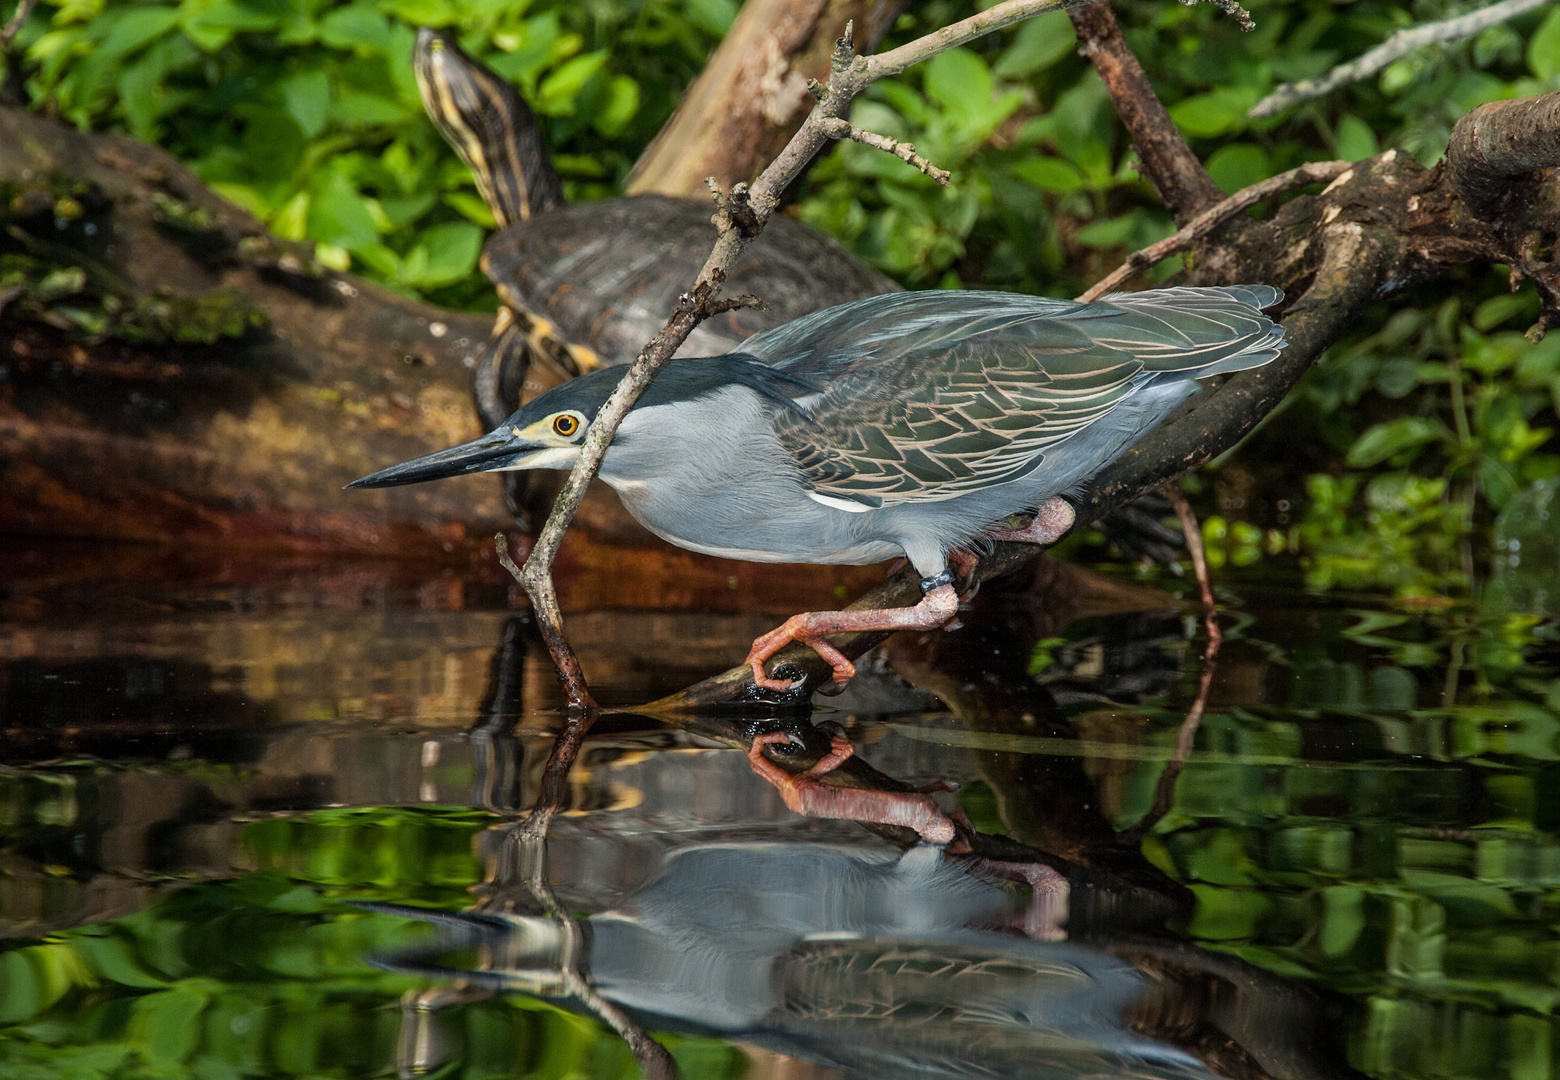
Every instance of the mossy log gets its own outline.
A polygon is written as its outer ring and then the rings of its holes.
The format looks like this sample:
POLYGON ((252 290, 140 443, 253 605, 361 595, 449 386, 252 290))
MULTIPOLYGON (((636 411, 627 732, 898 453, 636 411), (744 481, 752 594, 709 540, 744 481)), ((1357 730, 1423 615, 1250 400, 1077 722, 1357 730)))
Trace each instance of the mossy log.
MULTIPOLYGON (((438 309, 313 263, 309 247, 277 241, 248 213, 220 199, 170 155, 116 134, 86 134, 19 109, 0 107, 0 531, 18 534, 446 557, 487 545, 495 530, 511 524, 494 477, 475 477, 381 492, 341 492, 342 484, 384 465, 455 444, 479 434, 470 392, 471 364, 491 331, 491 316, 438 309)), ((605 491, 581 525, 609 538, 623 530, 624 515, 605 491)))

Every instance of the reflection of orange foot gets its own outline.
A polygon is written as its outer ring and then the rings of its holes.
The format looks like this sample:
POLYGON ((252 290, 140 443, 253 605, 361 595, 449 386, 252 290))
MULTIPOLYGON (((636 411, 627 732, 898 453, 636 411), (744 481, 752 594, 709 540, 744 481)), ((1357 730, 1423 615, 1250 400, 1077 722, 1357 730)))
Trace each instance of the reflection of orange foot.
POLYGON ((808 645, 833 668, 834 682, 846 684, 856 675, 856 667, 840 651, 824 640, 826 635, 839 632, 938 628, 949 622, 956 612, 958 600, 952 585, 942 585, 928 591, 918 605, 904 608, 810 612, 794 616, 777 629, 756 639, 747 658, 756 686, 775 691, 792 689, 792 681, 766 677, 764 662, 793 640, 808 645))
POLYGON ((916 792, 898 792, 840 787, 821 783, 819 778, 835 770, 853 755, 854 747, 842 734, 832 737, 832 751, 803 773, 793 773, 781 768, 764 756, 763 748, 768 745, 792 745, 791 737, 783 732, 770 732, 754 737, 747 755, 753 771, 775 786, 789 809, 803 815, 909 827, 925 841, 941 846, 948 845, 956 837, 953 823, 927 794, 916 792))

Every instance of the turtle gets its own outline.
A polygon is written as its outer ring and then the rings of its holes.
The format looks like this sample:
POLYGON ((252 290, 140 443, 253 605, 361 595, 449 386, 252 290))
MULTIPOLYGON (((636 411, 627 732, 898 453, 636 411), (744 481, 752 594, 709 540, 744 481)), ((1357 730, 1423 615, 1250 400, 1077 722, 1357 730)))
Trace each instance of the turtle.
MULTIPOLYGON (((597 202, 568 204, 529 107, 509 82, 468 55, 452 38, 426 27, 419 31, 413 55, 414 74, 428 116, 471 170, 499 228, 485 246, 480 263, 503 301, 493 334, 477 364, 477 405, 482 420, 491 430, 544 383, 504 375, 523 358, 552 369, 552 381, 631 361, 668 317, 679 295, 692 285, 712 246, 711 202, 645 193, 597 202)), ((900 285, 860 261, 834 239, 788 216, 776 214, 727 275, 727 292, 759 296, 766 307, 734 309, 696 327, 678 355, 726 354, 748 336, 834 304, 900 290, 900 285)))

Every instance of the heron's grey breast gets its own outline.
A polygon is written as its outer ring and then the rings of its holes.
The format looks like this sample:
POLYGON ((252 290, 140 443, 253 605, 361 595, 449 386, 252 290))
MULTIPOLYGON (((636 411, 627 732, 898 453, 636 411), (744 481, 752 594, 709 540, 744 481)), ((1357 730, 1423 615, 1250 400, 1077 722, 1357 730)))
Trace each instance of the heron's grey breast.
POLYGON ((857 515, 816 502, 789 452, 776 440, 770 420, 773 404, 746 386, 730 386, 689 400, 637 409, 628 414, 605 458, 600 476, 615 489, 632 515, 657 535, 684 548, 723 557, 756 561, 865 564, 893 557, 899 550, 895 544, 865 535, 857 515))

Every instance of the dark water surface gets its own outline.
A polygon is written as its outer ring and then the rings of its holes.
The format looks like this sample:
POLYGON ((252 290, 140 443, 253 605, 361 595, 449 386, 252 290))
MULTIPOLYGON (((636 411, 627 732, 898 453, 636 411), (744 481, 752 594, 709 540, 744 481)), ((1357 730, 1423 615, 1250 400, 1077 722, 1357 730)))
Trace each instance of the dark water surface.
MULTIPOLYGON (((961 1076, 1552 1077, 1560 978, 1560 636, 1554 624, 1457 603, 1425 608, 1221 578, 1227 638, 1183 769, 1172 760, 1204 667, 1187 582, 1075 571, 1054 562, 982 592, 957 632, 894 638, 847 694, 801 716, 759 711, 674 726, 628 712, 607 715, 589 735, 545 845, 522 834, 560 718, 550 662, 501 585, 374 564, 236 566, 151 551, 74 552, 9 545, 0 561, 0 1077, 633 1077, 630 1049, 594 1012, 615 1009, 657 1035, 686 1077, 961 1076), (721 736, 838 722, 874 768, 912 786, 947 778, 960 790, 938 796, 1006 852, 984 860, 894 843, 858 823, 794 815, 721 736), (1027 885, 1049 863, 1069 879, 1064 934, 1027 885)), ((567 623, 602 700, 626 709, 726 667, 786 609, 736 589, 700 612, 577 604, 567 623)))

